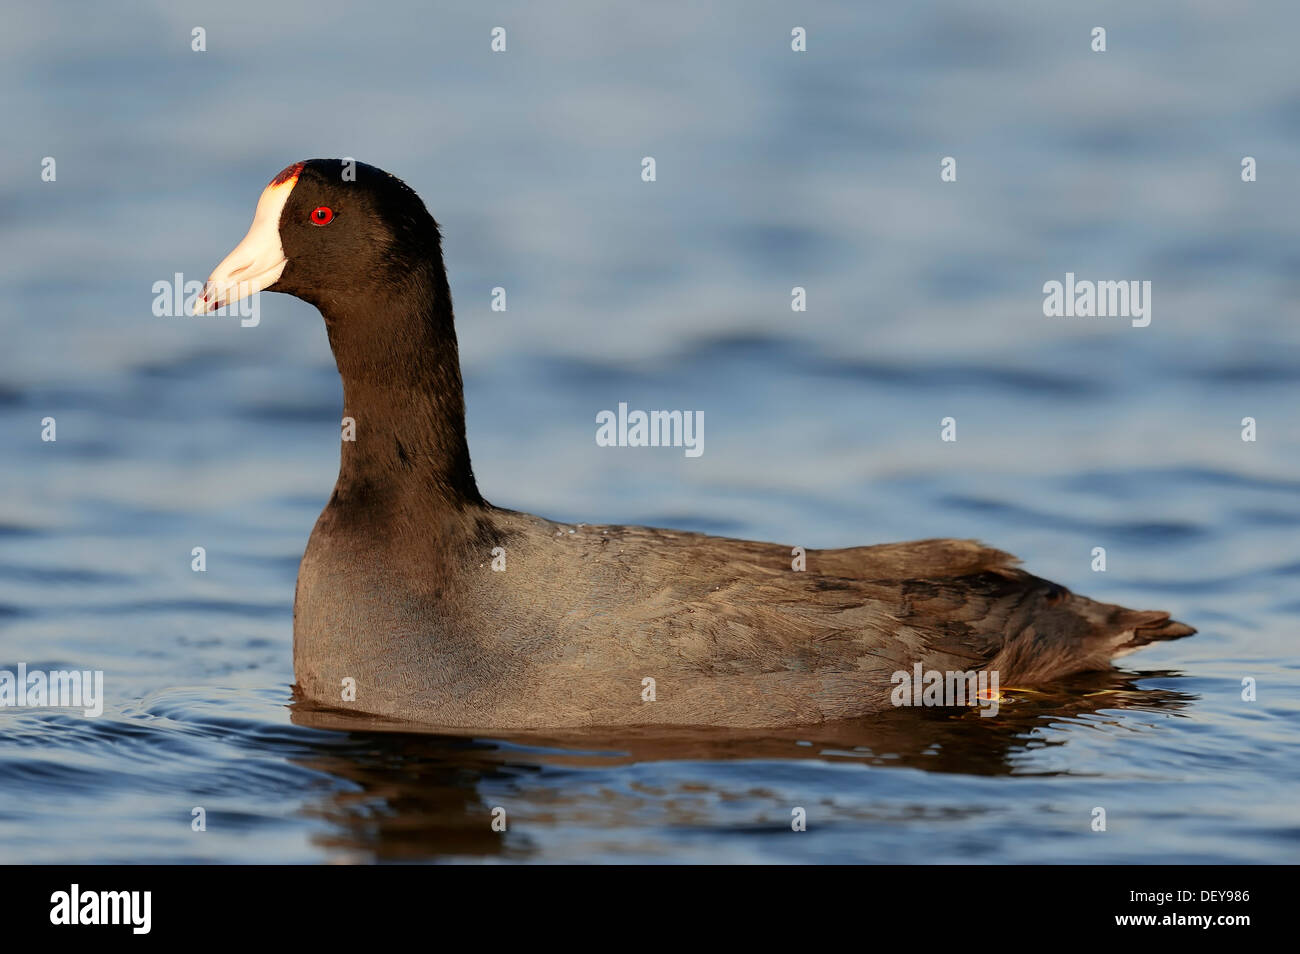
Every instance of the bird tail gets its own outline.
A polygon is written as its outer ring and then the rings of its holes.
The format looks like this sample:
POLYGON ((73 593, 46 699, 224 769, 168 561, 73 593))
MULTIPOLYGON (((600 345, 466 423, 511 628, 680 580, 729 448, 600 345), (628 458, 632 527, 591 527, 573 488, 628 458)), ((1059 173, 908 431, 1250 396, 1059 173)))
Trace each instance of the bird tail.
POLYGON ((1170 618, 1169 613, 1161 611, 1131 610, 1116 606, 1107 608, 1112 610, 1103 630, 1104 650, 1113 658, 1125 655, 1152 643, 1181 638, 1194 634, 1197 630, 1193 627, 1170 618))

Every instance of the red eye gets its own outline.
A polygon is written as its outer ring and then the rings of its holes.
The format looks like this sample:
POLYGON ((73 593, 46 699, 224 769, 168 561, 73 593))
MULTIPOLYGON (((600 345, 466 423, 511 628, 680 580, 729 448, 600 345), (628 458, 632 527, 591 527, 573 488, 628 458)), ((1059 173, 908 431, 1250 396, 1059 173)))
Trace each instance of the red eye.
POLYGON ((314 209, 310 216, 310 220, 314 225, 321 226, 327 225, 332 221, 334 214, 331 208, 325 206, 321 206, 314 209))

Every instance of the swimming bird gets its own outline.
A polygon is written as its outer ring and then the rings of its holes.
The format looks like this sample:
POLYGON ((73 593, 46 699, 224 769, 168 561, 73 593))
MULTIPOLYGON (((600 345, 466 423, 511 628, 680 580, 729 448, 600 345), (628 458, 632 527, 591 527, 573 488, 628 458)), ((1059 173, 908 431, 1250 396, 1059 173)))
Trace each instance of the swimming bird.
POLYGON ((1003 687, 1034 687, 1083 671, 1110 669, 1112 659, 1151 643, 1195 632, 1166 614, 1095 602, 1017 568, 1015 557, 969 540, 939 539, 807 552, 798 571, 789 546, 638 526, 564 524, 491 505, 480 494, 471 468, 457 340, 439 227, 415 192, 392 174, 352 160, 313 159, 288 166, 261 193, 249 233, 214 270, 193 310, 205 314, 263 290, 292 294, 320 310, 342 382, 345 416, 354 420, 354 439, 343 439, 337 483, 310 536, 299 570, 294 608, 293 655, 298 694, 313 703, 438 726, 486 730, 653 725, 783 727, 866 717, 897 705, 898 674, 996 672, 1003 687))

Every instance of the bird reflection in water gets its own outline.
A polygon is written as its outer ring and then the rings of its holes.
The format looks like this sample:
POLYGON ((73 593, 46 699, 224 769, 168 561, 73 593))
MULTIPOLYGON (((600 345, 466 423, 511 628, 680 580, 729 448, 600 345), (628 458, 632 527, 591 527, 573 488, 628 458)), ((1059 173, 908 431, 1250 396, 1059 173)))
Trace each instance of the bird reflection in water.
MULTIPOLYGON (((1142 715, 1175 716, 1196 698, 1180 691, 1138 686, 1136 682, 1174 674, 1117 672, 1081 675, 1054 687, 1030 692, 1006 690, 997 718, 982 718, 977 708, 904 708, 875 717, 791 729, 745 730, 649 727, 519 732, 488 735, 326 709, 299 698, 289 707, 295 725, 347 733, 347 744, 326 746, 294 762, 344 783, 307 809, 331 826, 316 842, 345 860, 402 862, 460 858, 526 860, 536 850, 531 832, 563 825, 570 829, 644 826, 648 814, 659 824, 711 824, 698 810, 700 801, 749 799, 783 806, 776 792, 746 783, 740 762, 818 761, 862 766, 864 791, 870 789, 872 772, 892 768, 986 777, 1065 774, 1040 765, 1034 750, 1069 745, 1070 732, 1047 732, 1051 727, 1142 730, 1142 715), (736 785, 721 785, 718 771, 685 780, 677 765, 662 772, 663 784, 656 783, 655 763, 734 763, 723 776, 736 785), (643 783, 612 782, 599 770, 641 763, 648 767, 643 783), (506 809, 507 832, 492 830, 493 809, 506 809)), ((778 813, 771 830, 790 830, 778 813)))

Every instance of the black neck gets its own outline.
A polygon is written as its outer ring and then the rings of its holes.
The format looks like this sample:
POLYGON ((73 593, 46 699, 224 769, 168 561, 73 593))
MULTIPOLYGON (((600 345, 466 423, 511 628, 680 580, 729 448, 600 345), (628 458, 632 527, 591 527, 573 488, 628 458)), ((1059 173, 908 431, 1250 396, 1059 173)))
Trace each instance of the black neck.
POLYGON ((382 497, 400 496, 406 504, 437 510, 459 510, 484 503, 473 477, 465 430, 465 406, 451 302, 441 261, 403 274, 400 284, 390 283, 378 290, 372 285, 356 297, 319 302, 343 384, 345 417, 355 420, 355 441, 343 440, 336 498, 346 502, 350 497, 367 506, 382 497))

